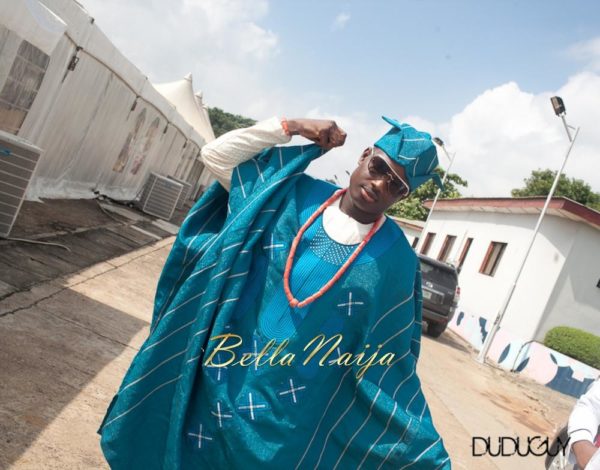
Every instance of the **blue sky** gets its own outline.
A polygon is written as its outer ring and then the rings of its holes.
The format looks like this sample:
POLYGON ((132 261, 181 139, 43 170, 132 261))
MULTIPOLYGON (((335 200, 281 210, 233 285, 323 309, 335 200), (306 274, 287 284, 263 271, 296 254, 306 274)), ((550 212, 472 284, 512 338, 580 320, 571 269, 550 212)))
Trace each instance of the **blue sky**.
POLYGON ((312 164, 308 172, 320 177, 338 176, 344 185, 345 171, 353 171, 358 154, 387 128, 378 117, 383 114, 404 120, 443 139, 451 153, 458 153, 454 170, 470 181, 465 196, 505 196, 536 168, 559 168, 567 143, 563 127, 550 108, 549 97, 559 93, 566 101, 569 122, 583 128, 566 170, 567 175, 585 179, 600 192, 600 133, 596 132, 600 118, 600 1, 459 1, 205 0, 81 0, 102 30, 153 83, 176 81, 192 71, 196 90, 202 89, 206 104, 259 119, 272 116, 333 118, 348 131, 347 143, 312 164))
POLYGON ((448 119, 472 100, 481 91, 511 81, 517 81, 523 90, 535 93, 556 89, 582 66, 566 53, 569 46, 600 34, 600 2, 530 1, 357 1, 347 2, 310 0, 301 2, 273 1, 262 25, 279 33, 281 53, 273 63, 273 75, 279 79, 283 76, 289 88, 309 90, 340 97, 339 112, 350 112, 357 106, 386 114, 419 114, 435 121, 448 119), (332 18, 344 13, 350 16, 342 28, 332 28, 332 18))

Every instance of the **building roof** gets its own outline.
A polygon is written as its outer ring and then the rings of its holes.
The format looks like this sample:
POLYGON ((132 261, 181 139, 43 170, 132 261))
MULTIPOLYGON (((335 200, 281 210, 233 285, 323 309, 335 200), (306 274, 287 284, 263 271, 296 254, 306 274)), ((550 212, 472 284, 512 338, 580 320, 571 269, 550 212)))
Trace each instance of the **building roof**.
POLYGON ((394 216, 388 216, 396 222, 399 226, 412 229, 421 232, 424 227, 425 223, 424 221, 408 219, 394 216))
MULTIPOLYGON (((502 197, 500 198, 470 198, 442 199, 438 200, 434 211, 460 211, 489 212, 519 214, 540 214, 547 198, 543 197, 530 197, 520 198, 502 197)), ((579 222, 585 223, 600 230, 600 212, 585 206, 568 198, 562 197, 553 197, 547 210, 548 214, 579 222)), ((431 208, 432 200, 428 200, 424 202, 426 208, 431 208)))

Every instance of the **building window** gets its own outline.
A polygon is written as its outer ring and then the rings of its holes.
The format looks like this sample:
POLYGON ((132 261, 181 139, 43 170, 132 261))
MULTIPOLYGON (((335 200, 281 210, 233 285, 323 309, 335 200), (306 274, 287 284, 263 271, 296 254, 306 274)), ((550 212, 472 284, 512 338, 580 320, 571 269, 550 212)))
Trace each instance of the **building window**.
POLYGON ((446 261, 451 250, 456 240, 456 236, 451 235, 447 235, 445 239, 438 255, 438 260, 443 262, 447 262, 446 261))
POLYGON ((3 88, 0 92, 0 129, 15 134, 19 131, 32 105, 43 80, 50 57, 27 41, 22 41, 3 88))
POLYGON ((458 261, 458 268, 461 269, 464 263, 470 248, 473 241, 473 238, 467 238, 464 245, 458 261))
POLYGON ((411 246, 414 250, 416 248, 419 240, 419 237, 414 237, 413 241, 412 242, 411 246))
POLYGON ((507 244, 499 242, 491 242, 488 248, 487 252, 480 269, 480 273, 491 276, 494 276, 498 267, 499 263, 506 248, 507 244))
POLYGON ((436 234, 431 232, 426 235, 423 245, 421 249, 421 254, 426 255, 427 255, 430 249, 436 234))

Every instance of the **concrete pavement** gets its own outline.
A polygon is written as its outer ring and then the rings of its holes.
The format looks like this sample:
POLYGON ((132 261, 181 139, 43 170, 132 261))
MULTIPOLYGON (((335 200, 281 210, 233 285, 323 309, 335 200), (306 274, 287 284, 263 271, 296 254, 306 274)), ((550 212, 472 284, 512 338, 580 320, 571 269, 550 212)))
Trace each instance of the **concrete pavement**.
POLYGON ((125 371, 145 337, 152 309, 155 284, 174 238, 169 238, 141 249, 90 267, 75 275, 65 276, 3 300, 0 304, 0 395, 0 468, 47 469, 78 469, 107 468, 100 452, 96 431, 108 403, 118 387, 125 371))
MULTIPOLYGON (((173 241, 170 237, 129 253, 103 261, 74 274, 68 274, 36 285, 29 290, 13 294, 0 300, 0 468, 33 469, 92 469, 107 468, 100 451, 96 432, 105 410, 133 357, 147 335, 156 283, 173 241)), ((445 333, 438 341, 424 337, 419 372, 437 426, 453 459, 455 469, 528 469, 543 468, 541 458, 507 457, 472 457, 471 452, 471 436, 489 436, 494 440, 501 436, 518 436, 551 435, 566 419, 574 399, 500 370, 476 364, 473 353, 464 342, 451 333, 445 333)))

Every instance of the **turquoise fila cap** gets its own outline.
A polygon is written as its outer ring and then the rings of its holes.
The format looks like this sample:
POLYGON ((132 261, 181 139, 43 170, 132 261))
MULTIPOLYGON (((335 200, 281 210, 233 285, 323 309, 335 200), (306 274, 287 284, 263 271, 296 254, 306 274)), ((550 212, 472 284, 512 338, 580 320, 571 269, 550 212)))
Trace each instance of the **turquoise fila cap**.
POLYGON ((407 123, 400 123, 396 120, 383 116, 381 117, 393 127, 386 134, 376 141, 374 145, 386 153, 389 158, 404 167, 406 177, 411 192, 432 178, 439 188, 444 189, 440 176, 433 171, 438 165, 437 151, 429 133, 419 131, 407 123))

